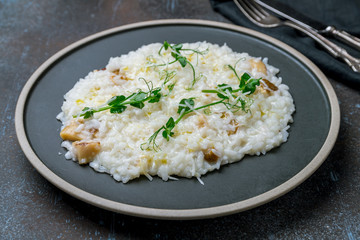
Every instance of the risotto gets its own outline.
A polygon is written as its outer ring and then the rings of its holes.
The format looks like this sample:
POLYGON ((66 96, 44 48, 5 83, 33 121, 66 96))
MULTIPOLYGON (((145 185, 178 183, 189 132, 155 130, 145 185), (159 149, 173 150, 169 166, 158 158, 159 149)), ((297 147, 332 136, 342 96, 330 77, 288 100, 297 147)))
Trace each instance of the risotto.
POLYGON ((276 76, 279 70, 268 64, 268 60, 249 56, 247 53, 236 53, 225 45, 221 46, 205 42, 174 44, 164 43, 149 44, 119 57, 111 58, 104 69, 91 71, 85 78, 80 79, 70 91, 65 94, 61 112, 57 117, 63 124, 60 134, 63 140, 62 147, 67 149, 66 158, 76 161, 80 164, 87 164, 98 172, 106 172, 116 180, 125 183, 144 174, 150 180, 157 175, 165 181, 179 177, 197 177, 201 183, 200 177, 210 171, 217 169, 222 165, 239 161, 246 155, 261 155, 287 141, 289 127, 295 107, 287 85, 282 83, 282 79, 276 76))

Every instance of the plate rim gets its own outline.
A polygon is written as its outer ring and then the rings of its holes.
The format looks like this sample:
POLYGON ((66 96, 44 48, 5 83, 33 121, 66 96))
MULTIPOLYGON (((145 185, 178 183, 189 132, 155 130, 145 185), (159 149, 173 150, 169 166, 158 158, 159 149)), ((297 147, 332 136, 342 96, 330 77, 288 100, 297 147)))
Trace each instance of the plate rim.
POLYGON ((25 84, 18 98, 15 111, 15 128, 18 141, 22 150, 34 168, 46 179, 58 188, 70 195, 80 200, 100 208, 123 214, 139 217, 158 219, 177 220, 201 219, 218 217, 232 214, 248 210, 264 204, 282 196, 298 186, 311 176, 322 164, 330 153, 336 141, 340 126, 340 109, 336 94, 331 84, 327 78, 317 66, 301 53, 290 46, 274 38, 251 29, 232 24, 207 20, 187 19, 161 19, 134 23, 112 28, 90 35, 75 42, 60 50, 44 62, 31 76, 25 84), (110 200, 85 191, 64 180, 49 169, 37 156, 31 147, 25 131, 24 118, 24 111, 29 94, 41 75, 54 63, 66 54, 79 47, 92 41, 112 34, 140 28, 161 26, 174 24, 191 25, 211 27, 233 31, 249 35, 270 42, 277 47, 288 52, 291 56, 295 57, 311 71, 318 79, 327 95, 330 105, 331 118, 328 135, 319 151, 313 159, 298 173, 282 184, 268 191, 251 198, 237 202, 213 207, 192 209, 163 209, 144 207, 126 204, 110 200))

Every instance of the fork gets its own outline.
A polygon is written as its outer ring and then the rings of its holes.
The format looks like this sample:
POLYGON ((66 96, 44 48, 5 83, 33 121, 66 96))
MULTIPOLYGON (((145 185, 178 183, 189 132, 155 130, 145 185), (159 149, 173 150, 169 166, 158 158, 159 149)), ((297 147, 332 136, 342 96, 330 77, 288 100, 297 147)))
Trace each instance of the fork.
POLYGON ((306 28, 294 22, 287 20, 282 20, 276 16, 272 15, 266 11, 259 5, 252 0, 233 0, 237 6, 244 14, 247 18, 255 24, 261 27, 268 28, 283 26, 287 26, 292 27, 304 33, 310 37, 318 43, 325 49, 333 56, 342 60, 355 72, 360 72, 360 59, 356 58, 352 56, 344 49, 330 41, 321 35, 311 28, 306 28))

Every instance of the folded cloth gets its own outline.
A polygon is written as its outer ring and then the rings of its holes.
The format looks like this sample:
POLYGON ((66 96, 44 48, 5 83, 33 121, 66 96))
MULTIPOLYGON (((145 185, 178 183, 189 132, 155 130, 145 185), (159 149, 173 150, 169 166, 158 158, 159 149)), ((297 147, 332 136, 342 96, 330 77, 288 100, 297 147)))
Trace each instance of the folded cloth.
MULTIPOLYGON (((292 28, 285 26, 274 28, 262 28, 257 26, 248 20, 242 12, 240 11, 232 0, 209 0, 214 10, 220 13, 236 24, 267 34, 284 42, 296 49, 311 60, 330 78, 342 82, 349 83, 352 85, 360 86, 360 73, 353 72, 349 66, 341 60, 333 57, 313 40, 307 36, 292 28)), ((286 0, 272 0, 278 1, 289 6, 310 18, 326 24, 335 26, 338 29, 345 30, 358 38, 360 35, 360 1, 348 0, 304 0, 300 1, 286 0)), ((349 48, 345 49, 355 57, 360 57, 360 51, 349 48)), ((344 45, 329 37, 330 40, 337 43, 343 47, 344 45)))

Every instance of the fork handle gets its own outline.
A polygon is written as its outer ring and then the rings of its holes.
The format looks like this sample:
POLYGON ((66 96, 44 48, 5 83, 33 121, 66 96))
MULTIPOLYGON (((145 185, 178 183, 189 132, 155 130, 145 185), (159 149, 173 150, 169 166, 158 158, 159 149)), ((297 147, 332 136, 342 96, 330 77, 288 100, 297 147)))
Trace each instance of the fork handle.
POLYGON ((355 72, 360 72, 360 59, 358 59, 352 56, 344 49, 330 41, 315 31, 314 29, 310 28, 306 28, 295 23, 291 21, 285 21, 284 24, 294 28, 301 31, 309 36, 317 42, 324 48, 332 55, 337 58, 342 59, 347 65, 351 67, 351 69, 355 72))
POLYGON ((345 31, 336 29, 334 26, 328 26, 323 32, 327 34, 332 35, 338 39, 346 43, 359 50, 360 50, 360 39, 350 34, 345 31))

